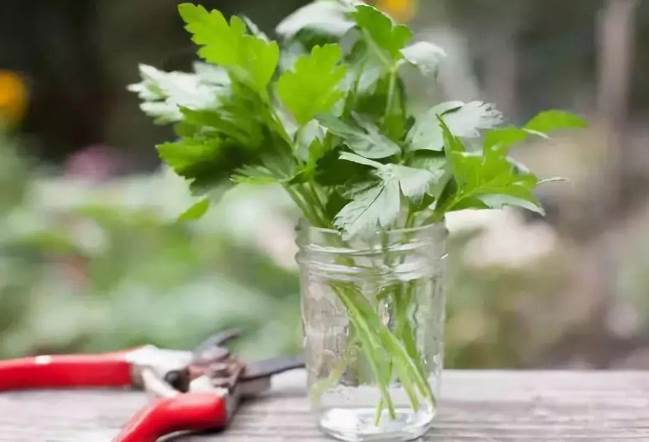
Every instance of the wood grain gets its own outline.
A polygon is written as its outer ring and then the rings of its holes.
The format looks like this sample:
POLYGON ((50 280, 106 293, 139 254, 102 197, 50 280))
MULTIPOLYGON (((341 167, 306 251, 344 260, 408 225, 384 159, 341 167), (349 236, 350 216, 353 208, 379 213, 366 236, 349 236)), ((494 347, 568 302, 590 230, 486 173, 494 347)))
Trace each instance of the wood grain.
MULTIPOLYGON (((480 371, 445 371, 440 415, 434 427, 425 440, 430 441, 632 441, 649 441, 649 373, 631 372, 546 372, 480 371)), ((37 391, 0 394, 0 442, 92 442, 109 441, 132 413, 147 402, 145 394, 129 391, 37 391)), ((288 441, 313 442, 330 440, 320 435, 309 413, 304 395, 304 376, 302 371, 278 376, 271 392, 259 400, 243 406, 228 432, 212 435, 174 437, 173 442, 259 441, 272 442, 288 441)))

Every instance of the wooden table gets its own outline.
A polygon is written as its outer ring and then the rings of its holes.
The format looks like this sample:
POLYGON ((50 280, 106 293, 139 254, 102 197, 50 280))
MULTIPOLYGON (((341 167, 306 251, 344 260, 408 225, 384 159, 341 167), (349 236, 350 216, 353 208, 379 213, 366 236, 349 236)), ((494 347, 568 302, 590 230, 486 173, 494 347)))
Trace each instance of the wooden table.
MULTIPOLYGON (((649 441, 649 372, 546 372, 480 371, 445 371, 441 410, 434 428, 425 441, 630 441, 649 441)), ((125 391, 41 391, 0 394, 0 442, 109 441, 129 415, 148 401, 144 394, 125 391)), ((309 442, 330 440, 320 435, 308 412, 304 392, 304 374, 300 371, 277 377, 272 392, 255 402, 246 405, 241 409, 229 431, 220 435, 173 437, 176 442, 226 441, 231 442, 255 441, 274 442, 284 441, 309 442)))

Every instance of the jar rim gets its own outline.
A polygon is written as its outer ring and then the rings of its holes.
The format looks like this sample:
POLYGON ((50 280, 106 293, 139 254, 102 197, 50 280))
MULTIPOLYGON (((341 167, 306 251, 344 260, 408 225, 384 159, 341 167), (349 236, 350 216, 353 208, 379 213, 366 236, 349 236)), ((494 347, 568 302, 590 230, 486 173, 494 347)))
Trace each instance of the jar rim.
MULTIPOLYGON (((379 234, 397 235, 417 233, 429 231, 444 231, 448 230, 444 221, 437 222, 413 227, 406 227, 384 230, 377 230, 376 233, 379 234)), ((323 234, 329 234, 338 235, 342 234, 339 230, 314 226, 305 219, 301 218, 297 226, 297 230, 304 228, 312 232, 315 232, 323 234)))
POLYGON ((356 270, 354 266, 334 264, 330 266, 323 265, 321 261, 326 261, 332 257, 370 258, 380 256, 388 253, 394 255, 399 254, 422 253, 440 258, 446 255, 448 235, 448 230, 443 222, 408 228, 403 228, 381 231, 377 231, 376 235, 368 238, 356 237, 345 239, 340 231, 333 229, 314 227, 304 219, 296 226, 297 234, 296 241, 299 251, 296 257, 299 263, 309 262, 313 263, 320 262, 319 266, 335 273, 345 271, 356 270))

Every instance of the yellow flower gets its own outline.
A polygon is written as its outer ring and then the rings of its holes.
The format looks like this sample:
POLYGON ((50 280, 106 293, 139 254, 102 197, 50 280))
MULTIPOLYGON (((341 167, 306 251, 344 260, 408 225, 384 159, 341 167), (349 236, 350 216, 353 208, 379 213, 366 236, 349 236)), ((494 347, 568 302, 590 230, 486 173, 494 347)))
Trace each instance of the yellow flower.
POLYGON ((4 70, 0 70, 0 124, 12 126, 19 122, 23 117, 26 111, 28 98, 28 93, 26 85, 22 77, 15 72, 4 70))
POLYGON ((403 22, 409 22, 414 16, 417 9, 417 0, 377 0, 376 6, 389 14, 398 21, 403 22))

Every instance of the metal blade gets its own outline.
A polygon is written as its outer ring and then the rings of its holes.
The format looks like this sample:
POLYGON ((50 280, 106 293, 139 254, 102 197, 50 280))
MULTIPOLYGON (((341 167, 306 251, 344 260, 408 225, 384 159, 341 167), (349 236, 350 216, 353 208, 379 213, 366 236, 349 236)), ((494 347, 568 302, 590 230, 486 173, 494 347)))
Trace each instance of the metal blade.
POLYGON ((229 329, 214 335, 210 337, 197 346, 193 352, 194 360, 202 362, 204 361, 208 362, 218 360, 227 357, 229 354, 229 350, 222 346, 225 344, 241 335, 240 330, 236 329, 229 329))
POLYGON ((246 368, 241 377, 241 381, 250 381, 262 378, 268 378, 274 375, 290 370, 304 367, 304 361, 303 357, 299 356, 297 357, 283 357, 273 358, 261 361, 254 362, 246 364, 246 368))

